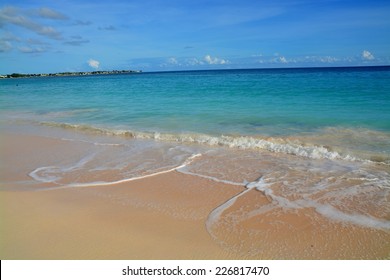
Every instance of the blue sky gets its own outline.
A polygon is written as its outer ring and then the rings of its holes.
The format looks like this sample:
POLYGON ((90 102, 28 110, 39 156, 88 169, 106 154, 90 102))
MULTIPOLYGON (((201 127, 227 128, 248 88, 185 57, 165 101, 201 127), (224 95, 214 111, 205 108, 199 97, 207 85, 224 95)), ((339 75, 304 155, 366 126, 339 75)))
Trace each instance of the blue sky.
POLYGON ((31 0, 2 0, 0 6, 0 74, 13 72, 28 73, 130 69, 149 71, 248 68, 333 66, 390 65, 390 1, 372 0, 368 1, 326 0, 309 1, 305 0, 207 0, 144 0, 140 1, 124 0, 99 1, 31 0))

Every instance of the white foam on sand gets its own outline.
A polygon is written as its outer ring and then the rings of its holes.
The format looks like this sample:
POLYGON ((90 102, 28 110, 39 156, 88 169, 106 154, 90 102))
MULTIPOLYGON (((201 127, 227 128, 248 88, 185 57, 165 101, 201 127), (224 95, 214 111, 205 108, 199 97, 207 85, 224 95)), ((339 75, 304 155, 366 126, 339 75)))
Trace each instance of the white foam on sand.
POLYGON ((342 211, 329 204, 324 204, 312 199, 305 197, 302 199, 292 200, 275 194, 272 189, 273 182, 269 184, 263 175, 258 180, 251 182, 246 185, 246 189, 232 197, 211 211, 206 222, 206 227, 209 233, 213 238, 218 239, 214 232, 215 228, 221 221, 224 212, 235 204, 238 198, 248 194, 248 192, 254 189, 263 193, 268 199, 270 203, 262 206, 253 211, 242 215, 241 220, 253 217, 254 215, 263 214, 267 212, 280 209, 289 210, 309 208, 313 208, 319 214, 332 221, 351 224, 358 226, 383 230, 390 230, 390 221, 377 218, 367 214, 349 213, 342 211))
MULTIPOLYGON (((196 159, 196 158, 201 156, 201 154, 193 154, 188 158, 180 165, 173 168, 157 172, 150 174, 128 178, 120 180, 109 182, 99 182, 77 183, 72 183, 60 186, 54 189, 65 188, 88 187, 99 186, 106 186, 138 180, 156 176, 158 175, 165 174, 177 170, 186 166, 196 159)), ((47 171, 51 171, 64 170, 62 169, 58 169, 58 167, 52 166, 50 167, 41 167, 36 169, 29 174, 33 179, 43 182, 47 182, 56 183, 60 177, 51 176, 49 177, 44 177, 36 174, 43 171, 49 172, 47 171)), ((53 190, 51 189, 44 189, 47 190, 53 190)), ((67 170, 71 170, 68 167, 67 170)))

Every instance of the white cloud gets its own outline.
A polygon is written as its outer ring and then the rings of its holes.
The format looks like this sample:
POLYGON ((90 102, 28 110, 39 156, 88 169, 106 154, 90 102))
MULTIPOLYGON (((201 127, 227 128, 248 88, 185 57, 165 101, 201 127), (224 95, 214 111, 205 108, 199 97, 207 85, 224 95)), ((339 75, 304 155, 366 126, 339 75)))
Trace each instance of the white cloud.
POLYGON ((210 55, 206 55, 203 60, 207 63, 211 65, 219 65, 228 64, 229 62, 228 60, 222 59, 215 57, 211 57, 210 55))
POLYGON ((2 36, 2 39, 8 41, 21 42, 22 40, 22 39, 12 33, 8 32, 4 32, 6 33, 2 36))
POLYGON ((172 57, 168 59, 168 62, 169 64, 178 65, 179 63, 176 58, 172 57))
POLYGON ((186 62, 188 65, 192 66, 199 65, 203 65, 204 63, 205 62, 196 58, 189 58, 191 59, 187 59, 186 62))
POLYGON ((340 59, 332 56, 304 56, 306 57, 296 59, 298 63, 299 62, 318 63, 335 63, 340 61, 340 59))
POLYGON ((159 67, 166 67, 179 66, 183 65, 174 57, 169 57, 171 58, 165 58, 163 62, 159 64, 159 67))
POLYGON ((282 56, 280 57, 279 58, 279 62, 284 63, 288 63, 287 59, 283 56, 282 56))
POLYGON ((362 53, 362 59, 365 60, 374 60, 375 58, 372 53, 366 50, 365 49, 362 53))
POLYGON ((53 27, 41 25, 41 24, 32 20, 26 16, 26 12, 22 10, 15 7, 9 6, 0 9, 0 27, 8 24, 17 26, 22 27, 38 34, 49 38, 58 40, 62 39, 60 32, 56 31, 53 27))
POLYGON ((82 38, 81 36, 72 36, 71 38, 74 40, 70 40, 63 43, 63 44, 67 45, 76 46, 82 46, 80 45, 88 43, 91 41, 82 38))
POLYGON ((25 53, 41 53, 46 51, 45 49, 40 47, 36 48, 29 47, 23 46, 18 48, 20 52, 25 53))
MULTIPOLYGON (((288 61, 284 56, 277 56, 279 57, 270 58, 269 62, 274 63, 288 63, 292 61, 288 61)), ((263 60, 258 61, 261 63, 265 61, 263 60)))
POLYGON ((89 66, 95 69, 98 69, 100 64, 100 62, 96 60, 92 59, 89 59, 87 63, 88 63, 89 66))
POLYGON ((336 58, 331 56, 327 56, 323 57, 320 57, 319 60, 320 62, 327 63, 333 63, 338 61, 340 60, 336 58))
POLYGON ((38 9, 37 13, 40 17, 57 20, 67 20, 68 18, 67 16, 59 12, 53 10, 49 8, 44 7, 39 9, 38 9))
POLYGON ((6 52, 11 50, 12 49, 12 45, 9 41, 1 39, 0 40, 0 53, 2 52, 6 52))
POLYGON ((272 56, 264 56, 259 59, 254 60, 255 63, 264 64, 269 64, 267 63, 276 64, 295 64, 295 65, 299 64, 303 65, 310 64, 333 64, 345 62, 352 62, 344 58, 339 58, 331 56, 299 56, 286 58, 286 57, 280 55, 276 57, 274 55, 272 56))
POLYGON ((26 40, 27 43, 31 45, 47 45, 49 44, 45 42, 35 38, 30 38, 26 40))
POLYGON ((206 55, 203 59, 193 58, 189 58, 185 60, 185 64, 190 66, 203 65, 207 64, 212 65, 220 65, 229 64, 230 62, 230 61, 216 57, 213 57, 209 55, 206 55))

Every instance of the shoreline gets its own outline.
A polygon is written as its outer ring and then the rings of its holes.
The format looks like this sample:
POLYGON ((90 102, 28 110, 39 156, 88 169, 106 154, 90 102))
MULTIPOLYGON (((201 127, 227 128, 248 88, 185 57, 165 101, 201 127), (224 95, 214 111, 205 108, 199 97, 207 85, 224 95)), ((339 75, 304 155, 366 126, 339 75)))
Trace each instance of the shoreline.
MULTIPOLYGON (((0 192, 1 224, 0 258, 5 259, 390 259, 390 230, 364 227, 328 219, 309 207, 296 209, 275 207, 271 196, 265 192, 224 183, 176 171, 177 167, 151 176, 102 186, 74 187, 59 188, 57 184, 35 182, 28 175, 33 164, 37 167, 56 158, 70 156, 86 149, 86 144, 60 140, 36 135, 14 134, 2 131, 3 145, 1 155, 7 164, 1 165, 2 188, 0 192)), ((114 177, 111 171, 101 171, 106 179, 114 177)))
POLYGON ((142 73, 142 71, 140 70, 113 70, 109 71, 94 71, 74 72, 70 72, 48 73, 28 74, 16 73, 4 75, 0 75, 0 79, 6 79, 25 78, 46 77, 70 77, 74 76, 78 77, 81 76, 102 75, 110 75, 127 74, 131 74, 142 73))
MULTIPOLYGON (((21 74, 22 75, 27 75, 28 77, 32 77, 59 76, 86 76, 92 74, 82 74, 84 73, 103 72, 105 73, 97 73, 100 74, 110 74, 133 73, 142 73, 149 74, 170 73, 193 72, 197 72, 230 71, 241 71, 239 70, 247 71, 253 70, 255 71, 262 70, 266 71, 289 70, 328 70, 332 71, 332 69, 340 70, 341 69, 355 70, 359 71, 359 69, 372 69, 387 70, 390 66, 390 65, 381 64, 379 65, 363 65, 341 66, 317 66, 297 67, 278 67, 256 68, 244 68, 222 69, 195 69, 177 70, 155 71, 150 71, 144 72, 141 70, 112 70, 106 71, 102 70, 96 71, 74 72, 61 72, 53 73, 21 74)), ((10 78, 11 74, 5 74, 0 76, 0 80, 2 78, 10 78)), ((19 74, 21 73, 12 73, 15 74, 19 74)))

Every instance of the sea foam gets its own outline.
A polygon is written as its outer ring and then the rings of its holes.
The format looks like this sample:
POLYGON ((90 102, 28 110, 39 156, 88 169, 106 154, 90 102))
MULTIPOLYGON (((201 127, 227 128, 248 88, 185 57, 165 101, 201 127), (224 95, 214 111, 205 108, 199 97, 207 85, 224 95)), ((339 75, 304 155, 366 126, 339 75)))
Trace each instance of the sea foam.
MULTIPOLYGON (((361 158, 351 155, 332 150, 328 146, 314 145, 310 143, 302 143, 296 140, 291 140, 288 138, 282 138, 255 136, 237 136, 223 135, 217 136, 195 133, 176 133, 148 132, 102 128, 88 125, 48 122, 41 122, 42 125, 80 131, 90 133, 103 135, 118 136, 135 139, 148 139, 158 141, 173 142, 185 144, 196 144, 205 145, 213 147, 223 147, 247 150, 265 150, 276 153, 289 154, 312 159, 324 159, 354 161, 365 161, 370 162, 370 159, 361 158)), ((386 164, 390 163, 389 159, 385 157, 382 163, 386 164)))

